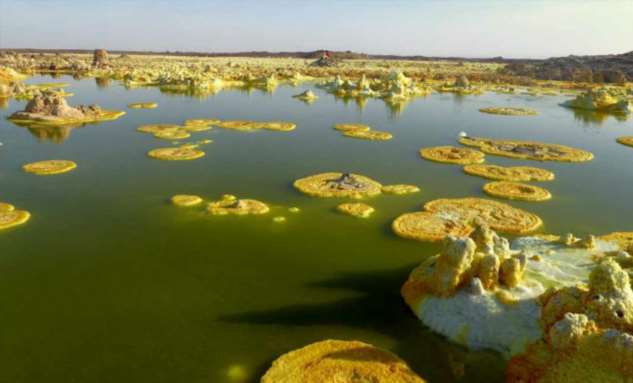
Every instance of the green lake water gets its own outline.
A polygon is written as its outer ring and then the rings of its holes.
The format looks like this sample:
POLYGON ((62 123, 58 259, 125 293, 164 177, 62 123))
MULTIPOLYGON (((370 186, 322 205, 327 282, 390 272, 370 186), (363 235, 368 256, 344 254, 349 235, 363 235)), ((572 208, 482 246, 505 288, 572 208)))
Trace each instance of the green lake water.
MULTIPOLYGON (((368 100, 363 109, 315 89, 320 98, 310 106, 290 97, 310 87, 279 87, 274 93, 229 91, 203 98, 167 95, 154 88, 127 90, 116 83, 101 88, 92 80, 76 81, 66 76, 53 81, 69 82, 70 104, 98 104, 104 108, 126 110, 128 114, 118 120, 74 129, 66 140, 39 139, 25 128, 15 126, 4 118, 25 105, 14 100, 0 112, 0 198, 33 214, 26 225, 0 232, 0 382, 255 382, 278 355, 312 342, 328 338, 361 340, 394 351, 430 382, 503 382, 505 362, 494 353, 466 351, 426 329, 409 311, 398 293, 410 270, 439 247, 396 237, 389 227, 394 218, 405 212, 418 210, 425 201, 445 197, 485 196, 480 188, 487 180, 463 174, 461 167, 422 160, 417 151, 424 146, 455 145, 458 132, 497 138, 528 139, 565 144, 594 152, 594 161, 577 164, 523 161, 487 156, 487 163, 540 166, 556 172, 556 181, 538 184, 553 192, 553 200, 541 203, 511 202, 542 217, 547 232, 583 234, 633 230, 633 149, 615 143, 616 136, 633 135, 633 122, 576 113, 557 105, 567 98, 488 94, 461 98, 441 93, 413 100, 400 114, 388 109, 381 100, 368 100), (347 171, 368 175, 384 184, 409 183, 419 185, 423 192, 405 196, 382 195, 368 200, 378 211, 367 221, 336 213, 338 199, 310 199, 291 188, 294 179, 326 171, 347 171), (134 130, 143 123, 180 123, 190 118, 285 120, 298 124, 295 132, 245 132, 217 129, 194 134, 189 141, 209 138, 215 142, 202 147, 207 156, 195 161, 157 161, 146 156, 147 150, 171 144, 134 130), (270 203, 272 213, 255 217, 208 216, 199 208, 176 208, 167 199, 177 193, 197 194, 213 200, 225 192, 270 203), (331 125, 344 122, 360 122, 394 134, 392 141, 372 142, 342 137, 331 125), (62 175, 40 177, 20 171, 24 163, 48 159, 76 160, 78 169, 62 175), (536 117, 509 117, 481 114, 477 109, 487 106, 527 106, 540 111, 536 117), (160 107, 153 110, 128 110, 127 103, 157 101, 160 107), (273 223, 273 216, 287 216, 286 223, 273 223), (294 205, 302 209, 297 215, 286 210, 294 205)), ((42 76, 29 82, 51 82, 42 76)))

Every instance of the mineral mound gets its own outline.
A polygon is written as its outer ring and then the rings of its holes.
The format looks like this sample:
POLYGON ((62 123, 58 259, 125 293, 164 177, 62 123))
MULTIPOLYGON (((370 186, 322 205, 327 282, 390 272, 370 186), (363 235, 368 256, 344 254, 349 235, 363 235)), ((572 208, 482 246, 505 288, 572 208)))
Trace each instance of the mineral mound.
POLYGON ((350 383, 355 382, 380 383, 425 383, 410 367, 398 357, 390 352, 359 341, 326 340, 311 344, 283 355, 273 362, 272 366, 261 379, 261 383, 322 383, 331 382, 350 383))
POLYGON ((93 105, 90 106, 82 105, 75 107, 70 106, 62 95, 52 91, 44 91, 30 100, 23 111, 12 114, 9 119, 19 125, 53 126, 66 125, 78 125, 116 119, 125 114, 123 111, 116 111, 102 110, 99 106, 93 105))

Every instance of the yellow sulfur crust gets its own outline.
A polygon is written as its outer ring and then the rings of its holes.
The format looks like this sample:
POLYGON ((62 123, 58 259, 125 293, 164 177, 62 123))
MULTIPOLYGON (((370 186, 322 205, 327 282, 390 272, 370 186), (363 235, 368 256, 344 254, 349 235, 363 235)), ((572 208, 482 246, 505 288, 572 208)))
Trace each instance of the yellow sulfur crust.
POLYGON ((180 147, 174 147, 154 149, 149 151, 148 154, 150 157, 161 160, 192 160, 200 158, 206 154, 201 150, 194 148, 196 147, 184 146, 180 147))
POLYGON ((529 108, 504 107, 490 107, 484 108, 479 109, 480 112, 490 114, 510 116, 530 116, 539 114, 536 110, 529 108))
POLYGON ((392 194, 399 195, 415 193, 420 192, 420 188, 414 185, 400 184, 396 184, 392 185, 384 185, 382 188, 382 192, 386 194, 392 194))
POLYGON ((462 221, 458 220, 448 219, 436 214, 429 212, 416 212, 404 214, 398 217, 393 221, 392 226, 393 231, 400 237, 422 241, 439 241, 450 235, 460 237, 467 236, 473 231, 473 227, 462 221))
POLYGON ((382 185, 379 183, 367 177, 360 175, 348 173, 329 172, 315 175, 299 179, 294 182, 294 187, 305 194, 316 197, 346 197, 359 198, 381 194, 382 185))
POLYGON ((153 109, 157 108, 158 104, 154 102, 148 102, 144 103, 140 102, 142 103, 134 103, 128 104, 128 107, 132 109, 153 109))
POLYGON ((337 210, 342 213, 360 218, 368 218, 373 214, 375 210, 372 206, 362 203, 344 203, 337 206, 337 210))
POLYGON ((483 186, 483 190, 488 194, 492 196, 514 200, 535 201, 545 201, 551 199, 551 193, 546 189, 536 186, 521 183, 504 181, 497 181, 488 183, 483 186))
POLYGON ((633 147, 633 136, 624 136, 623 137, 619 137, 616 141, 621 144, 624 145, 633 147))
POLYGON ((189 207, 198 205, 203 202, 202 198, 196 195, 191 195, 181 194, 179 195, 174 195, 171 199, 172 204, 182 207, 189 207))
POLYGON ((516 182, 535 181, 552 181, 555 177, 554 173, 544 169, 533 167, 522 166, 512 167, 505 167, 496 165, 482 164, 473 164, 464 167, 464 172, 470 175, 479 176, 485 178, 502 181, 512 181, 516 182))
POLYGON ((439 199, 428 202, 424 205, 425 210, 438 214, 444 217, 448 217, 468 223, 478 219, 490 226, 491 229, 505 233, 518 234, 527 234, 539 228, 542 224, 542 220, 536 215, 501 202, 486 199, 472 198, 452 199, 439 199))
POLYGON ((368 344, 356 341, 324 340, 290 352, 279 357, 261 379, 261 383, 351 383, 355 382, 362 383, 424 383, 423 379, 410 369, 404 361, 388 351, 380 349, 368 344))
POLYGON ((593 154, 583 150, 562 145, 542 143, 534 141, 506 140, 502 140, 472 137, 460 137, 459 142, 464 145, 476 147, 484 153, 512 158, 545 161, 576 162, 588 161, 593 159, 593 154))
POLYGON ((470 164, 482 163, 485 159, 485 155, 479 151, 465 148, 461 148, 449 146, 442 146, 438 147, 434 147, 424 148, 419 151, 422 158, 436 162, 467 165, 470 164))
POLYGON ((39 175, 51 175, 69 172, 76 168, 77 166, 76 162, 65 160, 45 160, 47 161, 42 161, 26 164, 22 167, 25 172, 31 173, 39 175))

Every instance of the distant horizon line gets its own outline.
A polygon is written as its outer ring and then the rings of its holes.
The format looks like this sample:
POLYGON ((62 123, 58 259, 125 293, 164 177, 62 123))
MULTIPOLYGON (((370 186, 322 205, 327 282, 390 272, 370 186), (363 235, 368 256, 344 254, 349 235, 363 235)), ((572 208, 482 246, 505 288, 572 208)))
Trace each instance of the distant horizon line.
POLYGON ((617 53, 601 54, 571 54, 564 56, 553 56, 541 58, 527 57, 505 57, 501 55, 485 57, 480 57, 458 56, 454 55, 448 56, 429 56, 421 54, 377 54, 353 51, 349 50, 338 50, 320 49, 301 51, 280 50, 276 51, 261 50, 239 51, 228 52, 224 51, 217 52, 211 51, 171 50, 164 50, 160 51, 152 50, 138 50, 97 48, 93 49, 81 48, 25 48, 7 47, 5 48, 0 48, 0 51, 43 52, 47 52, 90 53, 97 49, 104 49, 109 52, 127 54, 142 54, 147 55, 158 54, 190 56, 229 57, 233 56, 240 57, 250 57, 250 55, 263 55, 280 56, 287 55, 291 56, 306 55, 324 51, 347 54, 364 55, 369 58, 402 59, 415 59, 452 60, 487 61, 543 61, 549 59, 558 57, 611 56, 625 54, 633 51, 617 53))

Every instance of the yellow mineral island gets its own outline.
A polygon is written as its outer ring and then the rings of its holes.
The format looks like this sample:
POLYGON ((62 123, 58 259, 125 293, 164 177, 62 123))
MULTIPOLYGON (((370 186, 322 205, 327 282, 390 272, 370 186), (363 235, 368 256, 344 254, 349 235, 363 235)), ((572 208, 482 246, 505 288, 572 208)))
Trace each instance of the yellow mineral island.
POLYGON ((515 182, 503 181, 496 181, 485 184, 483 188, 484 192, 491 196, 515 200, 532 201, 545 201, 551 199, 551 193, 545 189, 537 186, 515 182))
POLYGON ((182 207, 189 207, 196 206, 202 203, 203 199, 199 196, 195 195, 183 194, 178 194, 180 195, 175 195, 171 197, 171 201, 174 205, 182 207))
POLYGON ((360 198, 373 196, 381 194, 382 185, 376 181, 364 176, 350 173, 344 173, 330 172, 315 175, 299 179, 294 182, 294 187, 303 193, 315 197, 345 197, 360 198))
POLYGON ((69 172, 76 168, 77 166, 76 162, 65 160, 46 160, 27 164, 23 165, 23 169, 25 172, 32 173, 38 175, 51 175, 69 172))
POLYGON ((392 224, 392 230, 400 237, 424 241, 438 241, 450 236, 460 237, 469 235, 474 229, 475 222, 479 222, 488 225, 493 229, 501 232, 513 234, 526 234, 534 231, 542 225, 542 220, 536 215, 500 202, 478 198, 463 198, 461 199, 441 199, 430 201, 424 205, 424 211, 403 214, 395 219, 392 224))
POLYGON ((141 102, 139 103, 134 103, 128 104, 128 108, 133 109, 154 109, 158 107, 158 104, 154 102, 144 102, 146 103, 141 102))
POLYGON ((278 121, 273 121, 263 122, 244 120, 229 120, 225 121, 220 121, 212 125, 225 129, 229 129, 247 131, 261 130, 262 129, 267 130, 287 132, 296 129, 296 124, 290 122, 278 121))
POLYGON ((268 213, 270 209, 266 204, 260 201, 252 199, 240 199, 233 195, 222 195, 221 200, 209 202, 207 206, 207 210, 211 215, 259 215, 268 213))
POLYGON ((532 181, 550 181, 555 178, 555 174, 550 171, 541 168, 521 166, 513 167, 505 167, 496 165, 482 164, 473 164, 464 167, 464 172, 470 175, 477 176, 489 179, 503 181, 523 182, 532 181))
POLYGON ((490 114, 510 116, 531 116, 539 114, 536 110, 529 108, 507 107, 488 107, 486 108, 482 108, 478 110, 483 113, 490 114))
POLYGON ((384 185, 382 188, 382 192, 386 194, 402 195, 406 194, 410 194, 420 192, 420 188, 415 185, 401 184, 395 184, 391 185, 384 185))
POLYGON ((29 220, 31 215, 28 211, 20 210, 16 210, 14 206, 10 204, 6 203, 0 202, 0 230, 6 229, 24 224, 29 220))
POLYGON ((421 157, 428 160, 437 162, 455 164, 460 164, 464 165, 481 163, 485 161, 485 154, 476 150, 465 148, 461 148, 449 146, 441 146, 439 147, 434 147, 424 148, 420 150, 421 157))
POLYGON ((617 142, 623 145, 633 147, 633 136, 622 136, 624 137, 619 137, 617 138, 617 142))
POLYGON ((326 340, 311 344, 283 355, 274 361, 269 369, 261 379, 261 383, 350 383, 354 382, 381 383, 425 383, 406 363, 398 357, 390 352, 359 341, 326 340))
POLYGON ((467 146, 475 147, 487 154, 502 156, 511 158, 544 161, 575 162, 583 162, 593 159, 593 154, 589 152, 579 149, 557 144, 540 143, 535 141, 505 140, 463 136, 458 139, 460 143, 467 146))
POLYGON ((577 96, 575 99, 564 102, 561 105, 569 108, 618 114, 630 114, 633 110, 633 105, 625 93, 624 95, 620 90, 605 88, 599 88, 597 89, 592 89, 577 96))
POLYGON ((183 145, 179 147, 174 147, 160 148, 151 150, 147 153, 149 157, 156 159, 163 160, 173 161, 188 160, 192 160, 200 158, 205 156, 205 152, 196 148, 196 145, 183 145))
POLYGON ((342 213, 360 218, 369 218, 373 214, 375 210, 372 206, 362 203, 344 203, 337 206, 337 210, 342 213))

